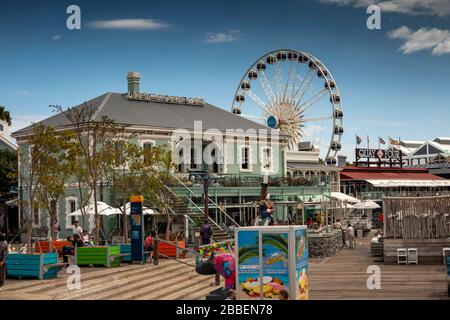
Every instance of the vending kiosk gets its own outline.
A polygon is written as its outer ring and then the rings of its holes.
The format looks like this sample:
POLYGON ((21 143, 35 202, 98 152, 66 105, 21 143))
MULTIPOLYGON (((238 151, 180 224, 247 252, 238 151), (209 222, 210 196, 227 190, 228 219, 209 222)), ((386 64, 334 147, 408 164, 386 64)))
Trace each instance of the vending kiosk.
POLYGON ((237 228, 235 232, 236 249, 236 288, 238 299, 243 300, 259 299, 270 300, 309 300, 308 273, 308 251, 307 230, 306 226, 257 226, 255 227, 245 227, 237 228))

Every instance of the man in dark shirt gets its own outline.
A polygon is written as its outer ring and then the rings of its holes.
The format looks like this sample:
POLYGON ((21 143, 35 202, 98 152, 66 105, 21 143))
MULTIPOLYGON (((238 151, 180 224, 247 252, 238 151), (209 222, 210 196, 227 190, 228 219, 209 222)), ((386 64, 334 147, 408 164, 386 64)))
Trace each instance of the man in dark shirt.
POLYGON ((6 257, 8 253, 8 245, 6 241, 6 237, 4 233, 0 233, 0 286, 1 288, 4 284, 6 276, 6 257))

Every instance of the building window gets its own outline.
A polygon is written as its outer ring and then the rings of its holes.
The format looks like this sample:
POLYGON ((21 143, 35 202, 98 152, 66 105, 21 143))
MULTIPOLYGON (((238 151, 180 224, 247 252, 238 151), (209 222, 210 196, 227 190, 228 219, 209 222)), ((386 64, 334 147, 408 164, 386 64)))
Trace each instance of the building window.
POLYGON ((191 148, 191 156, 190 163, 191 161, 190 167, 191 169, 196 170, 198 168, 198 164, 196 162, 196 150, 195 148, 191 148))
POLYGON ((272 152, 271 148, 267 147, 266 148, 262 148, 262 162, 263 170, 270 171, 272 166, 272 152))
POLYGON ((33 211, 33 218, 32 216, 33 221, 33 225, 37 226, 38 225, 40 224, 40 220, 39 207, 37 202, 34 202, 33 211))
POLYGON ((154 142, 144 142, 142 145, 142 146, 144 153, 144 161, 146 162, 150 161, 150 156, 152 149, 154 146, 154 142))
POLYGON ((246 146, 241 149, 241 169, 244 170, 249 170, 249 158, 250 148, 246 146))
MULTIPOLYGON (((76 201, 72 200, 70 200, 69 203, 69 214, 75 212, 76 210, 76 201)), ((77 219, 77 217, 75 216, 71 216, 71 224, 73 225, 74 223, 77 219)))

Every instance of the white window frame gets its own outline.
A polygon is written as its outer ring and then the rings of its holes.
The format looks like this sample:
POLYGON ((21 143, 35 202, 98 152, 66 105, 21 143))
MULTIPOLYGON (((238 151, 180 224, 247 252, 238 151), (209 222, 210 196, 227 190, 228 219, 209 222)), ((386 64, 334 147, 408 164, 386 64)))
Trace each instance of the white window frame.
POLYGON ((65 222, 65 229, 72 229, 72 225, 71 216, 68 215, 71 213, 70 203, 73 201, 75 202, 75 210, 77 210, 78 206, 78 198, 73 196, 70 196, 65 198, 65 213, 66 217, 65 222))
POLYGON ((252 160, 251 162, 252 156, 252 149, 250 145, 240 145, 239 150, 239 166, 240 172, 252 172, 252 160), (247 148, 248 150, 248 167, 249 168, 245 169, 242 167, 243 163, 243 156, 242 158, 244 148, 247 148))
POLYGON ((274 157, 273 154, 273 148, 269 146, 264 146, 262 147, 261 148, 261 159, 260 157, 261 165, 261 171, 266 173, 274 171, 273 170, 274 157), (265 151, 268 150, 270 151, 269 156, 268 162, 269 166, 267 169, 265 166, 265 151))
POLYGON ((38 202, 35 200, 34 202, 33 211, 31 214, 32 219, 32 223, 33 227, 37 227, 40 226, 41 220, 41 211, 38 205, 38 202), (36 222, 35 215, 37 215, 37 220, 36 222))

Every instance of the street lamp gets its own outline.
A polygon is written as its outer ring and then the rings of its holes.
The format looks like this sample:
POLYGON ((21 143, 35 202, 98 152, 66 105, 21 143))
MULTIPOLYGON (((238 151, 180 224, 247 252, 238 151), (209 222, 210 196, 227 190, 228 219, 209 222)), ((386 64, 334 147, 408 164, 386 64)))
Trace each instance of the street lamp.
POLYGON ((210 184, 218 180, 216 179, 218 178, 209 176, 208 172, 207 171, 203 171, 201 172, 190 172, 189 175, 189 179, 191 182, 195 182, 197 180, 201 181, 203 186, 204 204, 204 208, 205 218, 207 219, 209 218, 209 214, 208 199, 209 201, 208 191, 210 184))

